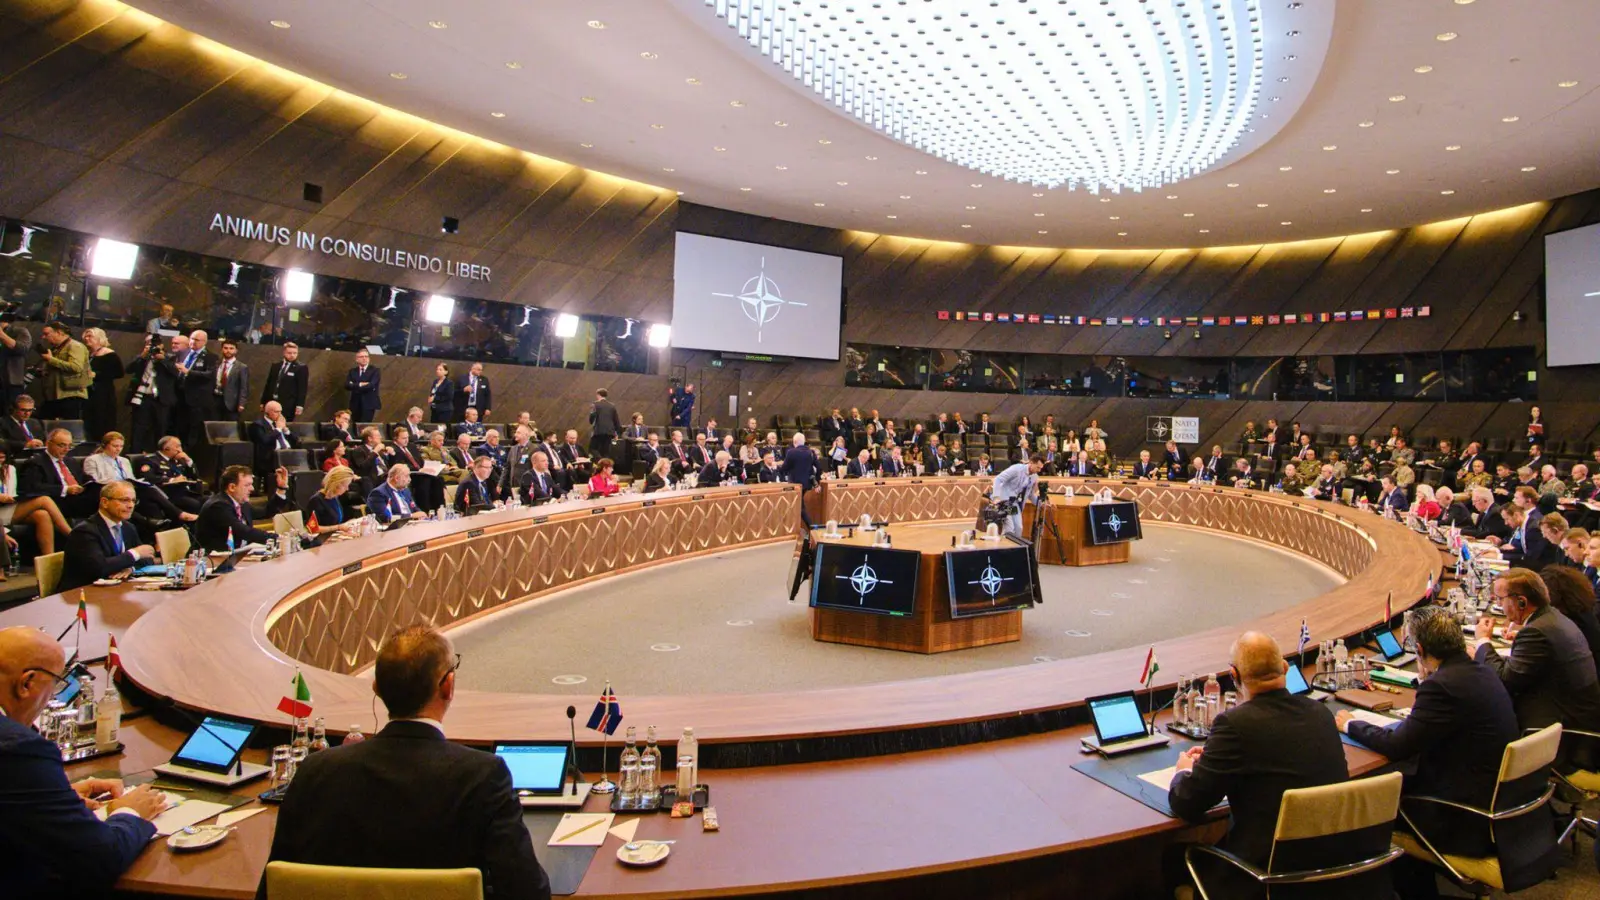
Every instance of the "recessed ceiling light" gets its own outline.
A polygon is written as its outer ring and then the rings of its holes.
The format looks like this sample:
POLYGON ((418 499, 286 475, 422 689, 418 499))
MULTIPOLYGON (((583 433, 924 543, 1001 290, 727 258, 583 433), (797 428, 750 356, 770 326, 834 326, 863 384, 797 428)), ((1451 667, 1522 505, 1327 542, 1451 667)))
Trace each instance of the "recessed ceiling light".
POLYGON ((1033 215, 1036 217, 1044 217, 1046 214, 1042 212, 1035 212, 1033 215))
POLYGON ((824 207, 826 203, 820 202, 814 202, 813 206, 818 207, 824 207))
POLYGON ((836 181, 836 185, 841 186, 847 186, 849 182, 845 181, 836 181))
POLYGON ((773 124, 777 127, 788 127, 788 122, 781 120, 776 120, 773 124))
POLYGON ((1461 149, 1461 145, 1451 144, 1453 145, 1447 145, 1444 149, 1447 151, 1457 151, 1461 149))
POLYGON ((1110 216, 1109 219, 1113 221, 1115 221, 1120 220, 1121 216, 1110 216))
POLYGON ((1414 68, 1413 72, 1420 74, 1426 74, 1434 70, 1431 65, 1421 65, 1414 68))
POLYGON ((1199 233, 1203 234, 1210 233, 1210 229, 1198 229, 1199 233))
POLYGON ((980 183, 971 183, 969 187, 976 189, 980 189, 983 185, 980 183))
POLYGON ((735 99, 736 100, 731 100, 729 105, 734 108, 742 108, 746 105, 744 101, 735 99))
POLYGON ((588 27, 599 30, 604 29, 606 26, 604 22, 597 20, 589 20, 587 23, 588 27))
POLYGON ((1291 171, 1293 167, 1286 165, 1281 167, 1280 165, 1279 170, 1284 172, 1291 171))
POLYGON ((1447 42, 1453 40, 1459 36, 1454 32, 1445 32, 1436 35, 1436 40, 1443 42, 1447 42))
POLYGON ((1280 224, 1282 226, 1289 226, 1293 224, 1292 221, 1281 221, 1280 224))
POLYGON ((1049 232, 1046 230, 1039 230, 1037 233, 1041 235, 1047 235, 1049 232))
POLYGON ((776 165, 775 168, 780 171, 784 171, 788 169, 788 167, 784 165, 776 165))
POLYGON ((1371 208, 1363 208, 1359 210, 1362 213, 1369 213, 1374 210, 1371 208))
POLYGON ((1565 80, 1567 81, 1558 82, 1558 87, 1565 88, 1576 87, 1580 82, 1576 80, 1565 80))
POLYGON ((1331 194, 1336 193, 1337 189, 1333 188, 1329 188, 1327 189, 1323 189, 1323 193, 1327 194, 1331 194))
POLYGON ((877 161, 879 157, 871 155, 864 157, 869 161, 877 161))
POLYGON ((1178 199, 1178 195, 1166 195, 1166 199, 1171 200, 1178 199))
POLYGON ((1104 203, 1108 203, 1112 202, 1112 198, 1107 197, 1099 198, 1100 202, 1104 203))
POLYGON ((522 69, 523 64, 518 61, 509 61, 505 63, 505 67, 514 70, 522 69))
POLYGON ((740 187, 740 192, 751 192, 753 189, 750 187, 740 187))
POLYGON ((700 79, 694 77, 686 78, 686 83, 691 86, 699 86, 703 84, 700 79))
POLYGON ((1501 121, 1504 123, 1514 123, 1519 121, 1520 116, 1508 116, 1502 117, 1501 121))
POLYGON ((1183 213, 1183 217, 1194 217, 1196 214, 1192 212, 1183 213))
POLYGON ((915 170, 914 174, 920 176, 924 176, 928 174, 928 170, 915 170))
POLYGON ((441 20, 432 20, 427 23, 432 29, 442 30, 448 28, 448 22, 441 20))
POLYGON ((899 195, 899 199, 908 200, 912 199, 911 195, 899 195))
POLYGON ((291 25, 288 21, 280 19, 270 20, 270 23, 273 27, 281 29, 287 29, 291 27, 291 25))
POLYGON ((684 191, 678 190, 680 191, 676 191, 676 196, 681 197, 684 195, 684 191))
POLYGON ((404 80, 408 78, 407 74, 403 72, 391 72, 390 77, 397 80, 404 80))
POLYGON ((714 152, 725 152, 727 148, 720 146, 714 146, 713 148, 714 152))
POLYGON ((1370 121, 1363 121, 1358 123, 1358 127, 1364 128, 1368 128, 1373 127, 1375 123, 1369 120, 1370 121))
POLYGON ((1045 196, 1045 194, 1041 192, 1036 192, 1032 195, 1036 198, 1041 198, 1045 196))
POLYGON ((1405 100, 1406 96, 1402 94, 1396 94, 1392 95, 1388 98, 1390 102, 1401 102, 1405 100))
POLYGON ((1475 0, 1453 0, 1458 5, 1470 5, 1475 0))
POLYGON ((1397 169, 1386 169, 1386 174, 1390 175, 1394 175, 1399 174, 1401 170, 1397 169))
POLYGON ((663 124, 657 123, 653 123, 650 127, 655 130, 663 130, 666 126, 663 124))
POLYGON ((675 172, 675 168, 669 167, 663 167, 662 171, 670 173, 675 172))
POLYGON ((592 103, 596 102, 595 98, 590 96, 583 96, 579 99, 585 103, 592 103))
POLYGON ((1441 195, 1452 195, 1456 192, 1453 190, 1447 189, 1440 191, 1441 195))
POLYGON ((818 142, 819 145, 831 145, 831 140, 823 138, 825 139, 819 139, 818 142))
POLYGON ((583 142, 579 144, 583 148, 593 148, 594 144, 590 142, 583 142))
POLYGON ((1321 148, 1325 151, 1332 151, 1337 150, 1337 145, 1325 145, 1321 148))
POLYGON ((648 61, 658 59, 658 54, 650 51, 644 51, 640 53, 640 58, 648 61))
POLYGON ((1227 183, 1227 188, 1236 188, 1241 185, 1238 183, 1227 183))
POLYGON ((1259 208, 1267 208, 1269 204, 1264 202, 1262 203, 1258 203, 1255 205, 1259 208))
POLYGON ((889 219, 897 219, 897 215, 893 214, 890 214, 886 216, 889 219))
POLYGON ((497 118, 504 118, 506 115, 506 113, 498 111, 493 111, 495 112, 491 112, 491 116, 497 118))
POLYGON ((1120 231, 1116 233, 1119 236, 1127 236, 1128 232, 1124 231, 1120 231))
POLYGON ((1537 166, 1525 166, 1520 168, 1522 172, 1529 172, 1536 171, 1537 166))
POLYGON ((965 208, 969 211, 973 211, 977 209, 977 206, 973 205, 967 205, 965 208))
POLYGON ((961 224, 960 228, 966 229, 970 229, 972 226, 969 224, 961 224))

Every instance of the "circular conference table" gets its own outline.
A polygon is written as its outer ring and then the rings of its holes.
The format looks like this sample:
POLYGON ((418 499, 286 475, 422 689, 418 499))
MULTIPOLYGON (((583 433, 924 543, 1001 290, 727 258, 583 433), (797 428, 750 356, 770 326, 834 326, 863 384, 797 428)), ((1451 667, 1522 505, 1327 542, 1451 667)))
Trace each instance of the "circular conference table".
MULTIPOLYGON (((630 721, 696 729, 724 831, 702 836, 694 820, 647 819, 640 836, 680 838, 674 860, 653 872, 632 872, 602 858, 591 866, 579 894, 599 896, 723 896, 904 881, 922 876, 981 878, 995 866, 1039 866, 1055 882, 1106 885, 1103 863, 1139 849, 1155 853, 1187 827, 1067 768, 1077 756, 1084 698, 1129 688, 1143 648, 1002 669, 859 687, 751 695, 625 696, 630 721)), ((566 503, 411 527, 243 567, 240 572, 182 593, 143 592, 127 586, 89 589, 92 621, 125 628, 118 640, 126 674, 142 691, 189 708, 285 727, 276 705, 298 666, 312 687, 316 710, 335 729, 373 722, 369 667, 385 634, 423 619, 446 629, 597 578, 741 547, 796 540, 801 495, 793 485, 760 485, 566 503)), ((1225 670, 1230 643, 1244 629, 1264 630, 1292 649, 1306 617, 1316 640, 1357 634, 1378 623, 1391 590, 1398 610, 1410 607, 1441 573, 1442 556, 1429 540, 1379 516, 1296 497, 1189 484, 1060 479, 1052 483, 1110 485, 1119 497, 1138 501, 1144 521, 1214 531, 1278 547, 1326 566, 1347 580, 1329 593, 1249 620, 1158 642, 1161 671, 1176 674, 1225 670)), ((970 521, 986 478, 829 481, 803 498, 813 521, 855 519, 865 511, 894 522, 970 521)), ((122 885, 135 890, 215 896, 247 896, 264 864, 273 815, 248 820, 226 853, 180 858, 158 849, 145 854, 122 885)), ((565 739, 567 695, 513 694, 459 691, 444 727, 453 740, 565 739)), ((125 773, 160 761, 181 735, 148 718, 133 721, 125 773)), ((47 627, 67 624, 76 599, 52 596, 0 616, 0 625, 23 615, 47 627)), ((1371 752, 1347 746, 1352 772, 1369 771, 1385 762, 1371 752)))

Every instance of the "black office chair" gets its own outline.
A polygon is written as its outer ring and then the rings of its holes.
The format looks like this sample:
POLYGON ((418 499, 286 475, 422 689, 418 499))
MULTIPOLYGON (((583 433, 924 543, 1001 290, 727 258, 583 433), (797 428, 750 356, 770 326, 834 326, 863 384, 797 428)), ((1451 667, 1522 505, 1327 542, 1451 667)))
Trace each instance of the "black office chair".
POLYGON ((254 468, 254 446, 244 439, 240 423, 233 421, 205 421, 204 426, 208 445, 202 448, 189 448, 196 461, 198 471, 214 484, 222 470, 234 464, 254 468))
POLYGON ((280 449, 275 451, 278 466, 286 469, 291 473, 311 470, 309 455, 307 449, 280 449))
POLYGON ((309 446, 320 443, 317 423, 309 422, 289 422, 288 427, 291 434, 304 446, 309 446))
MULTIPOLYGON (((69 419, 67 420, 52 420, 45 423, 47 433, 58 428, 67 430, 76 444, 87 440, 85 425, 84 421, 80 419, 69 419)), ((97 439, 101 436, 97 435, 97 439)))

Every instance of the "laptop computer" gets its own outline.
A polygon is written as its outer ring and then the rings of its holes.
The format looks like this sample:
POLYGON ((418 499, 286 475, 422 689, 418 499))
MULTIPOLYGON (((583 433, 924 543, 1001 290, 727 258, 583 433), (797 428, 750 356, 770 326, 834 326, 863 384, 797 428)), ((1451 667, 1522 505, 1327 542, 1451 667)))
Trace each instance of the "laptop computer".
POLYGON ((1417 658, 1415 654, 1405 652, 1402 645, 1391 630, 1380 630, 1375 633, 1376 644, 1384 658, 1385 665, 1391 667, 1402 667, 1416 661, 1417 658))
POLYGON ((266 775, 271 770, 268 765, 240 762, 240 757, 256 729, 254 724, 208 715, 167 763, 155 766, 154 771, 166 776, 228 787, 266 775))
POLYGON ((1083 737, 1082 744, 1086 749, 1110 756, 1166 745, 1170 742, 1164 734, 1150 733, 1133 691, 1121 693, 1088 698, 1086 702, 1095 731, 1094 738, 1083 737))
POLYGON ((1330 695, 1326 692, 1314 689, 1309 685, 1299 667, 1290 662, 1287 670, 1286 683, 1288 692, 1292 695, 1303 695, 1318 702, 1325 701, 1330 695))
POLYGON ((236 549, 227 555, 226 559, 214 567, 213 574, 218 575, 228 574, 235 570, 238 563, 250 553, 255 545, 247 545, 236 549))
POLYGON ((569 786, 567 775, 573 765, 570 742, 557 741, 522 741, 497 743, 493 753, 506 764, 511 776, 513 789, 522 807, 580 807, 587 798, 591 785, 574 778, 569 786))

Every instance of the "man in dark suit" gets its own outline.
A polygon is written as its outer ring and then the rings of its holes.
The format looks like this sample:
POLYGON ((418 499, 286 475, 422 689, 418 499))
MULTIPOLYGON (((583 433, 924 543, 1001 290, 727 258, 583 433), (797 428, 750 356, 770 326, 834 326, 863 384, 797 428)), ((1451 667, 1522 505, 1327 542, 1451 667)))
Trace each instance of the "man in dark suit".
POLYGON ((261 402, 264 406, 269 401, 278 401, 287 420, 291 421, 304 412, 309 377, 307 365, 298 361, 299 347, 293 342, 286 342, 282 347, 282 361, 268 369, 261 402))
POLYGON ((73 527, 66 541, 62 575, 57 590, 63 593, 92 584, 97 580, 124 574, 138 565, 151 563, 155 555, 154 548, 141 542, 138 532, 129 520, 137 502, 133 482, 119 481, 102 486, 98 493, 98 513, 73 527))
POLYGON ((740 483, 743 479, 743 467, 732 461, 728 452, 719 450, 714 455, 711 462, 702 468, 698 476, 698 485, 703 486, 715 486, 727 483, 740 483))
POLYGON ((1437 520, 1438 526, 1442 529, 1456 527, 1465 530, 1473 525, 1471 512, 1465 504, 1457 501, 1455 493, 1450 488, 1442 486, 1436 490, 1436 500, 1441 508, 1441 513, 1437 520))
POLYGON ((1471 525, 1463 528, 1463 535, 1480 539, 1493 536, 1502 541, 1510 537, 1511 532, 1502 515, 1503 504, 1496 503, 1493 492, 1487 487, 1475 487, 1471 493, 1471 505, 1473 512, 1473 521, 1471 525))
POLYGON ((1227 466, 1221 445, 1214 445, 1210 456, 1206 458, 1204 465, 1204 480, 1215 483, 1226 471, 1227 466))
POLYGON ((34 399, 26 394, 18 394, 11 405, 10 415, 0 421, 0 437, 5 443, 9 458, 16 460, 44 446, 46 434, 43 425, 34 418, 36 407, 34 399))
POLYGON ((1141 449, 1138 461, 1133 465, 1133 475, 1136 479, 1145 480, 1154 480, 1163 467, 1152 460, 1150 451, 1141 449))
POLYGON ((786 452, 780 468, 787 482, 800 484, 803 492, 809 488, 817 478, 819 470, 819 462, 815 453, 806 445, 803 433, 795 432, 792 445, 786 452))
MULTIPOLYGON (((1505 611, 1511 624, 1517 626, 1509 658, 1500 656, 1488 639, 1494 622, 1487 618, 1478 622, 1472 655, 1479 663, 1484 663, 1500 677, 1511 695, 1521 729, 1539 729, 1558 721, 1571 730, 1600 731, 1600 686, 1593 656, 1582 633, 1572 621, 1550 605, 1548 589, 1537 573, 1514 567, 1498 577, 1492 587, 1495 600, 1505 611)), ((1591 769, 1597 766, 1592 747, 1573 744, 1574 762, 1591 769)))
POLYGON ((659 443, 659 436, 651 431, 642 444, 638 445, 637 453, 640 461, 644 466, 646 472, 652 470, 656 462, 662 455, 662 449, 659 443))
POLYGON ((298 441, 288 427, 287 422, 277 401, 268 401, 263 407, 261 417, 250 423, 247 430, 254 449, 254 465, 256 475, 264 480, 277 466, 276 451, 298 448, 298 441))
POLYGON ((622 428, 616 407, 607 399, 609 393, 602 387, 595 392, 596 399, 589 415, 589 422, 591 426, 591 437, 589 443, 589 455, 593 460, 611 456, 611 448, 613 440, 622 428))
POLYGON ((778 464, 774 453, 768 449, 762 452, 762 462, 757 473, 757 482, 762 484, 771 483, 778 483, 784 480, 783 474, 778 464))
POLYGON ((377 426, 367 426, 361 432, 361 442, 347 446, 347 457, 350 467, 360 481, 359 493, 363 496, 371 491, 383 480, 389 454, 389 450, 382 440, 382 434, 377 426))
POLYGON ((0 400, 7 409, 11 407, 17 395, 24 390, 29 353, 33 345, 32 333, 20 322, 0 322, 0 400))
POLYGON ((168 435, 162 438, 158 444, 157 452, 138 466, 138 478, 162 488, 175 506, 183 512, 198 513, 203 503, 205 489, 194 468, 193 461, 182 449, 181 441, 177 437, 168 435))
POLYGON ((693 465, 688 449, 684 444, 682 431, 674 430, 671 435, 671 442, 665 449, 665 454, 672 464, 672 474, 674 480, 680 480, 690 470, 693 465))
POLYGON ((476 409, 479 421, 487 421, 492 411, 492 397, 490 383, 483 373, 483 364, 475 361, 470 367, 467 375, 463 376, 459 384, 456 399, 456 412, 464 415, 466 409, 476 409))
POLYGON ((0 810, 0 863, 8 897, 82 897, 107 895, 121 874, 144 852, 157 831, 150 820, 167 808, 164 794, 145 785, 124 792, 121 782, 96 777, 69 784, 57 745, 36 732, 31 725, 65 683, 65 652, 54 639, 33 627, 17 626, 0 630, 0 810), (105 803, 91 798, 104 794, 111 796, 105 803), (92 810, 106 809, 104 822, 92 810))
MULTIPOLYGON (((1208 811, 1225 798, 1229 801, 1230 826, 1219 846, 1263 869, 1269 861, 1282 793, 1287 790, 1345 782, 1349 776, 1345 756, 1332 714, 1321 703, 1287 693, 1285 679, 1287 664, 1275 639, 1262 632, 1247 632, 1234 645, 1230 659, 1244 702, 1217 717, 1205 746, 1188 749, 1179 756, 1167 799, 1174 813, 1191 822, 1205 821, 1208 811)), ((1238 897, 1254 893, 1230 878, 1234 870, 1208 869, 1201 873, 1213 896, 1238 897)))
POLYGON ((1386 475, 1381 478, 1380 497, 1381 507, 1386 510, 1391 510, 1396 514, 1403 514, 1409 510, 1409 503, 1404 489, 1398 486, 1395 481, 1393 475, 1386 475))
POLYGON ((374 421, 381 406, 381 369, 371 365, 369 350, 361 349, 356 352, 355 357, 356 366, 348 371, 345 386, 349 394, 349 405, 354 421, 358 423, 374 421))
POLYGON ((230 535, 235 549, 250 543, 265 543, 272 535, 253 526, 250 500, 254 478, 250 470, 243 466, 230 466, 223 471, 220 480, 220 491, 203 505, 194 527, 195 541, 205 550, 214 552, 228 550, 230 535))
POLYGON ((550 469, 548 457, 542 451, 533 451, 530 455, 529 468, 521 474, 517 484, 523 502, 530 506, 552 501, 559 498, 562 489, 559 481, 550 469))
POLYGON ((366 504, 369 513, 381 523, 386 524, 403 518, 418 519, 425 518, 427 513, 419 509, 410 489, 411 469, 403 463, 396 463, 388 469, 386 481, 374 489, 367 497, 366 504))
POLYGON ((703 431, 696 431, 695 436, 695 443, 688 448, 688 462, 695 470, 702 469, 712 461, 714 448, 708 444, 706 436, 703 431))
POLYGON ((514 431, 513 443, 506 451, 506 461, 500 472, 501 482, 498 490, 503 497, 510 497, 513 491, 518 489, 522 483, 523 475, 531 468, 534 449, 532 442, 532 430, 525 425, 517 425, 514 431))
POLYGON ((861 449, 855 458, 850 461, 847 467, 846 477, 851 479, 873 477, 874 469, 870 455, 870 451, 866 449, 861 449))
POLYGON ((1096 477, 1099 473, 1097 467, 1090 458, 1087 451, 1079 451, 1075 458, 1068 463, 1061 474, 1073 477, 1096 477))
POLYGON ((839 408, 833 408, 828 416, 819 421, 818 428, 821 441, 824 446, 828 446, 832 444, 835 437, 842 435, 845 429, 845 420, 839 408))
POLYGON ((296 772, 294 787, 280 808, 269 859, 323 865, 407 868, 476 868, 482 871, 485 897, 548 900, 551 887, 535 856, 506 764, 494 755, 446 741, 441 725, 454 698, 459 659, 445 635, 420 624, 398 631, 383 642, 374 669, 374 690, 386 706, 390 721, 378 734, 359 744, 309 756, 296 772))
POLYGON ((172 430, 191 444, 198 446, 206 441, 204 422, 214 413, 214 381, 219 360, 216 354, 207 349, 208 337, 206 331, 198 330, 190 335, 188 349, 172 359, 179 378, 178 402, 174 408, 172 430))
POLYGON ((237 358, 238 346, 232 339, 223 339, 220 344, 221 354, 213 384, 213 414, 218 421, 242 421, 249 392, 250 376, 248 366, 237 358))
POLYGON ((37 453, 18 467, 18 498, 23 499, 49 495, 67 518, 77 518, 92 515, 98 507, 98 495, 87 492, 66 463, 66 458, 74 443, 69 431, 57 428, 48 434, 43 453, 37 453))
MULTIPOLYGON (((1415 771, 1406 778, 1404 792, 1488 809, 1493 798, 1505 745, 1521 737, 1512 699, 1492 669, 1469 658, 1460 626, 1443 607, 1424 606, 1412 611, 1410 629, 1417 642, 1420 682, 1409 716, 1394 726, 1383 727, 1359 720, 1342 708, 1335 716, 1336 725, 1353 739, 1399 764, 1415 759, 1415 771)), ((1431 803, 1405 804, 1404 814, 1439 852, 1476 857, 1490 855, 1492 842, 1487 820, 1431 803)), ((1404 857, 1395 863, 1396 882, 1404 898, 1437 896, 1433 866, 1404 857)))
POLYGON ((908 472, 904 461, 902 447, 894 446, 888 450, 887 456, 882 458, 880 466, 881 476, 886 477, 901 477, 908 472))
POLYGON ((485 455, 479 455, 472 460, 468 474, 459 482, 454 502, 455 509, 463 515, 469 514, 474 507, 483 507, 492 506, 498 498, 497 487, 494 477, 496 464, 492 457, 485 455))
POLYGON ((173 360, 178 356, 180 346, 187 352, 187 338, 182 336, 173 337, 171 353, 162 347, 160 336, 148 335, 143 351, 126 367, 130 382, 127 399, 132 411, 129 451, 133 453, 148 452, 169 430, 169 421, 178 399, 180 378, 173 360))

